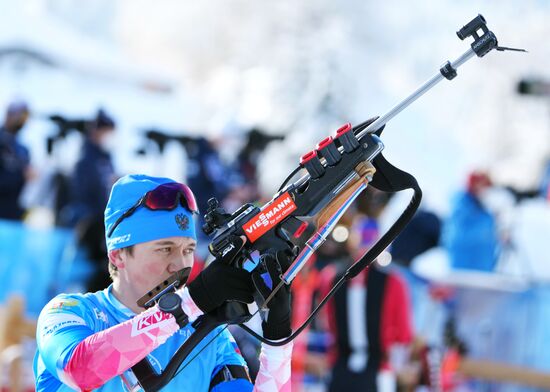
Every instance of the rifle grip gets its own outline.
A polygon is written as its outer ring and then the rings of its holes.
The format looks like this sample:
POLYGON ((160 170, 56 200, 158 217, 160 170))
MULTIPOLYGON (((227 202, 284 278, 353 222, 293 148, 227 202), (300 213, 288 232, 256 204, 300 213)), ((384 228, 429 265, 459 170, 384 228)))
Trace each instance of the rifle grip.
POLYGON ((376 170, 370 161, 365 161, 360 163, 355 167, 356 177, 339 192, 337 196, 320 211, 315 215, 314 219, 316 227, 322 227, 334 214, 340 207, 359 187, 363 183, 367 184, 372 178, 376 170))

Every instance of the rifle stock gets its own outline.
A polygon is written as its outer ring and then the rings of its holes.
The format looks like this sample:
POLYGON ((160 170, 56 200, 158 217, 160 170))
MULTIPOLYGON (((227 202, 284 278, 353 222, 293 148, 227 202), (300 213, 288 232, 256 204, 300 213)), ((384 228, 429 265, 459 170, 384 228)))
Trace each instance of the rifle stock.
POLYGON ((376 170, 370 161, 365 161, 357 165, 355 169, 357 177, 344 187, 337 196, 320 211, 315 215, 314 220, 316 227, 323 227, 335 213, 350 197, 362 184, 367 185, 372 179, 376 170))

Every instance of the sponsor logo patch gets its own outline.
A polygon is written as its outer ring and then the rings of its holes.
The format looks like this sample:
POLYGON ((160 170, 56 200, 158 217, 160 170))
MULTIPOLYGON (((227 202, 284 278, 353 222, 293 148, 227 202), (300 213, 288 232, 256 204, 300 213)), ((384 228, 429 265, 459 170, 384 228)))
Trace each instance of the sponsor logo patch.
POLYGON ((48 317, 39 332, 43 340, 44 339, 48 338, 57 332, 67 327, 71 326, 82 325, 86 325, 85 321, 80 317, 73 314, 57 314, 48 317))
POLYGON ((150 338, 155 338, 148 332, 156 328, 161 328, 165 322, 173 316, 170 314, 159 311, 153 312, 155 313, 148 314, 140 318, 136 318, 132 324, 131 336, 135 336, 146 333, 150 338))
POLYGON ((265 206, 263 210, 244 225, 242 227, 247 237, 251 242, 255 241, 298 208, 297 207, 292 198, 288 192, 286 192, 270 203, 269 205, 265 206))
POLYGON ((58 312, 68 308, 74 307, 79 305, 79 301, 77 300, 61 300, 51 303, 48 307, 48 312, 58 312))
POLYGON ((97 319, 104 322, 104 323, 108 323, 108 319, 106 314, 102 311, 97 308, 93 308, 96 319, 97 319))
POLYGON ((109 247, 113 246, 130 241, 131 237, 131 234, 126 234, 121 236, 115 237, 113 238, 108 241, 109 245, 109 247))
POLYGON ((187 328, 183 328, 178 331, 179 335, 182 335, 184 339, 185 342, 192 334, 193 333, 191 329, 187 328))

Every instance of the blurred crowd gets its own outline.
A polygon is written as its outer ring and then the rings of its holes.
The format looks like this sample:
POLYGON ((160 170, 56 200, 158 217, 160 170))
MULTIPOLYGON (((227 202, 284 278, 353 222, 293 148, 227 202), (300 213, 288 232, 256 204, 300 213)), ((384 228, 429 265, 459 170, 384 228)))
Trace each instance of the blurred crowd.
MULTIPOLYGON (((365 384, 382 391, 458 390, 466 381, 457 376, 454 358, 467 352, 467 347, 456 333, 451 290, 434 284, 433 299, 449 305, 442 346, 435 347, 415 327, 413 308, 417 305, 409 287, 411 270, 417 257, 435 248, 445 248, 452 269, 496 272, 505 254, 515 248, 506 219, 507 211, 524 198, 550 199, 550 163, 537 191, 521 193, 494 183, 488 171, 474 170, 465 178, 462 189, 451 202, 451 210, 448 216, 441 216, 423 205, 403 232, 372 266, 350 281, 330 300, 316 319, 295 341, 292 378, 294 391, 365 391, 365 384)), ((72 128, 84 138, 78 160, 70 173, 58 173, 50 178, 51 205, 56 227, 74 230, 76 241, 93 268, 82 288, 87 292, 105 288, 109 283, 103 221, 103 213, 112 185, 121 174, 113 163, 113 138, 118 122, 106 109, 100 108, 92 119, 70 121, 61 116, 51 116, 62 132, 72 128)), ((206 212, 209 198, 214 197, 231 213, 244 203, 263 203, 271 198, 259 189, 257 167, 262 152, 270 142, 283 139, 258 129, 247 130, 247 139, 231 163, 221 157, 225 139, 173 135, 157 130, 149 130, 145 136, 156 143, 161 152, 167 141, 174 140, 184 146, 187 162, 186 181, 197 197, 200 210, 206 212)), ((292 284, 293 327, 298 328, 354 261, 360 258, 383 234, 382 218, 394 196, 369 187, 353 208, 349 210, 315 257, 292 284)), ((0 132, 0 219, 7 221, 24 221, 31 206, 22 207, 21 196, 26 185, 36 180, 37 172, 30 164, 29 150, 17 139, 33 109, 23 101, 14 101, 7 106, 0 132)), ((233 332, 249 365, 253 377, 258 367, 257 356, 259 343, 236 327, 233 332)), ((197 252, 194 274, 208 262, 208 237, 202 233, 197 252)))

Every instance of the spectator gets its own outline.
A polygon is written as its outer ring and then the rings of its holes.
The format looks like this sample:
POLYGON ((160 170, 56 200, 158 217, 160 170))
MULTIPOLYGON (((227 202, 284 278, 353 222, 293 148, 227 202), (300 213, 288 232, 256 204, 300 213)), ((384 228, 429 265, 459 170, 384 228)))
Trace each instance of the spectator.
POLYGON ((439 217, 432 212, 426 210, 420 209, 416 213, 410 222, 394 241, 391 248, 392 257, 394 262, 408 268, 412 260, 417 256, 438 245, 440 240, 441 226, 441 221, 439 217))
MULTIPOLYGON (((292 390, 298 392, 306 390, 308 381, 323 375, 326 371, 325 356, 319 356, 311 351, 310 343, 310 339, 316 328, 315 322, 304 329, 302 333, 298 335, 294 341, 292 363, 292 390)), ((293 281, 292 298, 292 327, 293 331, 297 330, 309 316, 314 307, 314 300, 319 281, 319 272, 313 265, 313 260, 310 260, 293 281)))
POLYGON ((449 254, 452 268, 474 269, 484 271, 492 271, 498 258, 499 242, 495 216, 488 210, 483 201, 484 195, 492 186, 492 182, 487 173, 475 171, 469 175, 466 190, 459 193, 455 199, 450 216, 444 224, 443 243, 449 254))
POLYGON ((0 219, 18 220, 22 219, 24 211, 19 202, 19 198, 26 181, 30 179, 32 172, 30 166, 30 155, 27 148, 17 141, 17 137, 20 131, 25 125, 29 115, 29 109, 27 104, 22 101, 14 101, 8 105, 4 123, 0 129, 0 219))
POLYGON ((206 211, 208 198, 215 197, 221 202, 229 195, 232 190, 242 185, 242 179, 238 173, 231 167, 222 161, 215 143, 201 137, 192 140, 184 145, 189 159, 187 180, 191 188, 195 190, 199 197, 197 201, 200 211, 206 211))
POLYGON ((72 227, 84 219, 101 216, 108 200, 110 189, 115 179, 112 161, 109 151, 109 145, 115 129, 115 122, 104 110, 100 109, 90 127, 82 148, 81 155, 71 176, 70 183, 70 200, 62 215, 62 225, 72 227))
POLYGON ((248 188, 249 200, 257 200, 260 196, 258 188, 258 177, 257 168, 263 153, 271 142, 284 140, 285 136, 283 135, 272 135, 260 128, 252 128, 247 132, 246 141, 244 145, 237 155, 236 163, 239 171, 243 177, 244 182, 248 188))
MULTIPOLYGON (((333 366, 332 375, 328 391, 383 391, 396 389, 397 375, 404 369, 403 364, 407 361, 408 347, 412 341, 412 324, 407 287, 396 273, 378 268, 376 263, 345 284, 327 304, 326 314, 327 326, 334 336, 334 342, 329 359, 333 366)), ((321 298, 325 295, 343 275, 354 259, 357 249, 368 249, 378 237, 376 220, 370 218, 365 218, 360 220, 348 242, 349 252, 346 261, 330 265, 321 271, 320 286, 321 298)))
POLYGON ((83 145, 81 155, 69 180, 69 202, 62 210, 60 216, 62 226, 76 227, 78 243, 84 250, 88 259, 93 263, 96 269, 91 275, 87 285, 87 290, 95 291, 109 284, 109 274, 104 262, 107 255, 107 251, 104 240, 104 233, 103 212, 107 203, 111 187, 115 180, 115 175, 109 150, 115 127, 115 122, 104 110, 100 109, 91 123, 83 145))

